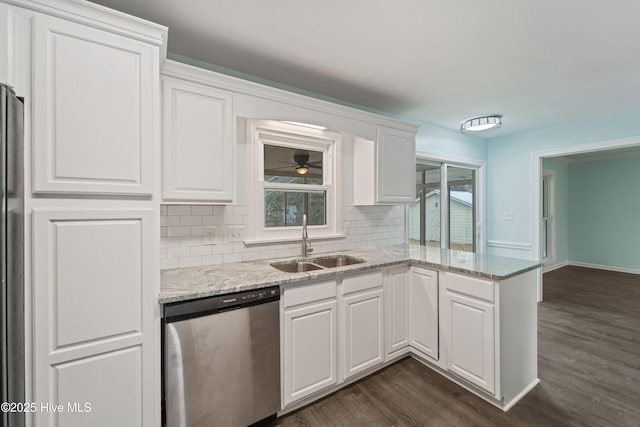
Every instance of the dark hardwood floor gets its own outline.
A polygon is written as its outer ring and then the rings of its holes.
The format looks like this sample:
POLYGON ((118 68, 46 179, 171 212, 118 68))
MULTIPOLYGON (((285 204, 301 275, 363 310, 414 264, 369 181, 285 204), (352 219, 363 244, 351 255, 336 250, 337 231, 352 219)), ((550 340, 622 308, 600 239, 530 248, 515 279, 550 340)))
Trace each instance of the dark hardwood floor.
POLYGON ((463 389, 411 358, 406 358, 375 374, 298 411, 278 419, 274 425, 286 427, 295 426, 543 426, 640 426, 640 275, 620 273, 577 267, 564 267, 544 275, 544 300, 539 306, 539 377, 542 382, 508 412, 503 412, 463 389))

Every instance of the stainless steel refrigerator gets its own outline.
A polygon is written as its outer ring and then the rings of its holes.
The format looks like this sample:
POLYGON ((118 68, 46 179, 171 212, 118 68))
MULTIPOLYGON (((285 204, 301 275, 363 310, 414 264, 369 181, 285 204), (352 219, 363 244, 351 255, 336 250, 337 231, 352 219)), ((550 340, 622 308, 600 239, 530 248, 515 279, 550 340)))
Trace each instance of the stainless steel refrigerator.
MULTIPOLYGON (((0 297, 0 354, 1 358, 0 385, 1 390, 0 403, 9 402, 24 402, 24 248, 24 204, 23 181, 24 166, 23 149, 23 124, 24 110, 23 103, 15 94, 11 87, 0 83, 0 154, 1 226, 0 266, 2 277, 0 297)), ((0 414, 0 426, 16 427, 25 425, 23 413, 2 410, 0 414)))

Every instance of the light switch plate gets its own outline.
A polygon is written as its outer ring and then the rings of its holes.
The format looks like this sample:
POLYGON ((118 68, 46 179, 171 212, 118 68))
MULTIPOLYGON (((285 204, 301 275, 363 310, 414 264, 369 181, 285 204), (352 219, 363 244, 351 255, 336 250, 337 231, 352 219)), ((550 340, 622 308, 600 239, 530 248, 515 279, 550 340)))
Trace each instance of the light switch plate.
POLYGON ((514 219, 514 215, 513 211, 505 211, 503 215, 503 219, 506 221, 513 221, 514 219))

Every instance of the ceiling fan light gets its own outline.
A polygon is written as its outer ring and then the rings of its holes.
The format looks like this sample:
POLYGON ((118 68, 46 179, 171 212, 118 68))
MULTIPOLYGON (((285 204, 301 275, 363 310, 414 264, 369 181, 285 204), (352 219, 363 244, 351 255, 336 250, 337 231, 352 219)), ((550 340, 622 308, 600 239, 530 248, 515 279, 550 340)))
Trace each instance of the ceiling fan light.
POLYGON ((299 175, 304 175, 308 173, 309 169, 307 166, 303 165, 304 166, 300 166, 296 167, 296 173, 301 174, 299 175))
POLYGON ((500 115, 490 115, 488 116, 481 116, 468 119, 463 122, 460 126, 460 132, 478 132, 501 127, 502 123, 501 118, 503 117, 500 115))

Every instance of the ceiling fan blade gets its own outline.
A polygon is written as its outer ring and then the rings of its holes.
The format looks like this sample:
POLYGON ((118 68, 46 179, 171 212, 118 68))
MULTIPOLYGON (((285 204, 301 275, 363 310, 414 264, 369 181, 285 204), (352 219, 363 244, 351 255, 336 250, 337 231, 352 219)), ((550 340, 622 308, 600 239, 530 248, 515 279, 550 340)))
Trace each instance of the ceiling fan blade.
POLYGON ((272 171, 281 170, 293 170, 298 166, 296 165, 289 165, 291 166, 286 166, 275 168, 269 168, 268 170, 272 171))

